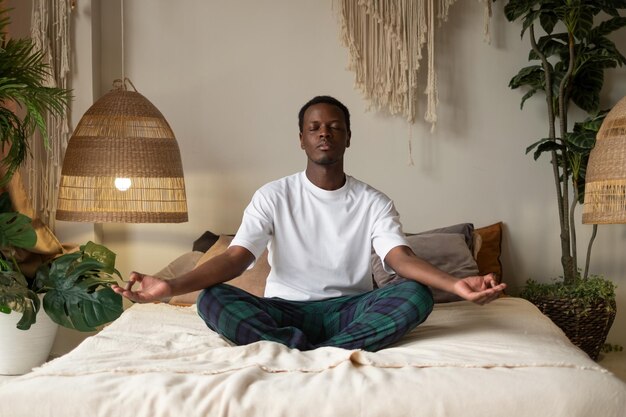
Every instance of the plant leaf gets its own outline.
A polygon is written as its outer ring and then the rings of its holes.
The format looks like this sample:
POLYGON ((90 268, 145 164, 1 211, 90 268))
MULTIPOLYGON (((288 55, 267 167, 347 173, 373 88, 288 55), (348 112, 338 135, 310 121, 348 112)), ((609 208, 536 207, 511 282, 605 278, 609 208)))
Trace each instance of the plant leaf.
POLYGON ((0 311, 7 313, 11 311, 23 314, 16 327, 21 330, 28 330, 32 324, 36 323, 36 316, 40 306, 40 302, 37 294, 28 288, 26 281, 22 274, 17 271, 0 271, 0 311))
POLYGON ((533 155, 534 160, 537 160, 541 155, 542 154, 546 152, 557 151, 561 151, 565 148, 560 144, 555 141, 549 140, 538 145, 533 155))
MULTIPOLYGON (((562 56, 569 53, 567 44, 560 40, 554 36, 542 36, 537 42, 537 47, 546 57, 550 57, 554 55, 562 56)), ((532 48, 529 53, 528 60, 535 60, 540 59, 538 55, 532 48)))
POLYGON ((54 260, 49 268, 45 266, 41 267, 37 273, 36 282, 37 287, 45 288, 47 292, 44 297, 44 308, 47 314, 57 323, 63 326, 81 331, 92 331, 101 325, 116 319, 123 312, 121 296, 110 289, 109 285, 116 282, 112 274, 119 274, 114 267, 115 254, 101 245, 89 242, 78 252, 63 255, 54 260))
POLYGON ((89 293, 78 288, 73 287, 65 291, 52 290, 45 294, 43 301, 43 305, 46 312, 51 318, 55 322, 63 326, 80 331, 94 331, 101 325, 117 319, 121 314, 123 309, 121 297, 108 287, 89 293))
POLYGON ((552 139, 548 138, 543 138, 539 140, 527 147, 525 153, 527 154, 529 153, 538 146, 543 143, 547 141, 552 141, 552 139))
POLYGON ((14 211, 12 205, 10 198, 10 196, 8 192, 2 192, 2 194, 0 194, 0 213, 3 213, 10 212, 14 211))
POLYGON ((605 109, 589 116, 584 121, 575 123, 574 128, 574 132, 584 130, 593 132, 595 136, 596 135, 610 110, 611 109, 605 109))
POLYGON ((594 5, 575 4, 579 2, 573 2, 574 4, 570 9, 567 17, 564 22, 567 27, 570 28, 574 35, 578 39, 583 39, 588 36, 593 26, 594 12, 594 5))
POLYGON ((38 270, 36 277, 37 282, 39 287, 43 289, 52 289, 58 287, 71 287, 72 283, 66 278, 70 276, 70 269, 73 265, 82 255, 80 252, 71 253, 65 254, 55 259, 50 266, 46 265, 42 265, 38 270))
POLYGON ((532 11, 533 6, 539 2, 538 0, 511 0, 504 6, 504 12, 507 20, 512 21, 516 20, 520 17, 526 14, 530 11, 532 11))
POLYGON ((524 103, 530 98, 538 91, 541 90, 538 88, 533 88, 530 90, 522 97, 520 105, 520 109, 523 109, 524 103))
POLYGON ((534 24, 535 21, 539 18, 541 14, 541 10, 532 10, 525 14, 523 21, 523 25, 521 35, 522 36, 529 27, 534 24))
POLYGON ((609 34, 625 26, 626 26, 626 17, 616 16, 600 23, 600 24, 591 30, 589 36, 590 39, 594 40, 600 37, 604 37, 609 34))
POLYGON ((36 244, 37 238, 34 228, 32 226, 30 218, 22 214, 14 212, 7 213, 0 213, 0 247, 7 247, 12 246, 20 248, 31 248, 36 244))
POLYGON ((597 37, 590 41, 596 47, 593 49, 589 48, 596 52, 597 56, 601 56, 605 59, 610 59, 614 61, 616 66, 620 66, 626 64, 626 57, 624 57, 617 48, 614 42, 609 39, 605 37, 597 37))
POLYGON ((568 133, 566 136, 566 140, 569 151, 573 153, 582 154, 586 154, 588 155, 595 145, 596 137, 596 133, 591 131, 583 130, 576 132, 568 133))
POLYGON ((554 29, 554 27, 558 21, 556 14, 552 10, 553 5, 548 5, 543 4, 542 7, 542 12, 540 16, 540 22, 541 26, 547 34, 551 34, 554 29))
POLYGON ((595 62, 590 62, 584 66, 584 69, 578 70, 574 77, 570 94, 571 100, 579 107, 588 113, 592 113, 598 111, 600 100, 600 92, 604 83, 604 72, 602 67, 595 62))
POLYGON ((528 85, 534 87, 543 86, 544 80, 543 68, 539 65, 535 65, 531 66, 525 67, 519 71, 517 75, 512 78, 509 83, 509 87, 512 89, 515 89, 521 86, 528 85))
POLYGON ((121 277, 121 275, 114 267, 116 258, 116 254, 104 246, 95 243, 90 241, 81 248, 87 256, 97 260, 102 264, 102 267, 105 272, 112 274, 114 273, 121 277))

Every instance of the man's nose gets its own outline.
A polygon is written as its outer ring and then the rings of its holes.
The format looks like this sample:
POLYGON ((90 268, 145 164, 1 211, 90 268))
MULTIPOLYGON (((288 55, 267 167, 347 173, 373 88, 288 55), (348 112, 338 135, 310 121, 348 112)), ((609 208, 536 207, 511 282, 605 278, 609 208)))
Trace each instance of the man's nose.
POLYGON ((331 133, 331 128, 325 125, 321 125, 319 130, 320 136, 321 137, 330 137, 331 133))

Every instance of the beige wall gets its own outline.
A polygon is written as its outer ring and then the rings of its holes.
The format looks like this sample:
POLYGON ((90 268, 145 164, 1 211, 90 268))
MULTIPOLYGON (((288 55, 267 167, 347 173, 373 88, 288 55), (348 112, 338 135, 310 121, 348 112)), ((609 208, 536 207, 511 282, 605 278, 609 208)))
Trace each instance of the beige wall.
MULTIPOLYGON (((528 277, 545 282, 560 274, 558 231, 553 182, 547 159, 536 162, 523 153, 528 145, 547 133, 541 98, 531 99, 522 112, 518 105, 523 92, 509 90, 508 81, 527 61, 528 42, 519 38, 520 26, 506 22, 502 12, 504 1, 495 2, 491 44, 483 42, 483 9, 478 1, 461 1, 452 6, 449 20, 437 33, 437 62, 439 86, 439 123, 434 133, 422 120, 410 127, 402 120, 366 110, 367 104, 353 87, 354 75, 346 69, 349 55, 339 41, 339 25, 330 0, 306 1, 187 0, 180 2, 161 0, 125 0, 125 71, 139 90, 163 112, 178 138, 185 170, 190 222, 176 225, 103 225, 103 242, 117 252, 120 271, 155 272, 178 255, 191 249, 192 241, 204 231, 235 233, 243 210, 255 189, 266 182, 302 169, 306 160, 298 145, 296 112, 305 101, 317 94, 331 94, 344 102, 352 112, 353 142, 346 156, 348 173, 386 192, 396 203, 406 231, 414 232, 465 221, 481 226, 502 220, 505 224, 504 255, 505 280, 515 294, 528 277), (408 140, 412 138, 414 166, 408 166, 408 140)), ((88 36, 93 57, 76 56, 77 74, 85 84, 77 85, 74 121, 97 90, 107 92, 113 79, 121 77, 120 52, 119 0, 93 1, 90 13, 78 14, 77 36, 83 44, 88 36), (91 76, 94 84, 84 81, 91 76)), ((626 225, 600 226, 591 271, 613 278, 618 284, 618 305, 626 306, 626 225)), ((626 69, 608 71, 603 105, 610 106, 626 94, 626 69)), ((620 311, 610 336, 612 343, 626 344, 626 313, 620 311)), ((85 237, 72 223, 59 222, 59 234, 66 240, 85 237)), ((590 228, 581 225, 579 235, 581 258, 590 228)), ((619 47, 626 52, 626 37, 621 36, 619 47)))

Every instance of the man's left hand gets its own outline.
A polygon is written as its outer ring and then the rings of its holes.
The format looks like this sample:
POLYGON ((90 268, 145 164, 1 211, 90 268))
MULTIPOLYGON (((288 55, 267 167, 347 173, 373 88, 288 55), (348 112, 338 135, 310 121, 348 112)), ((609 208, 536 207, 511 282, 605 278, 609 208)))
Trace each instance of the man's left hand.
POLYGON ((498 284, 494 274, 488 274, 483 276, 473 276, 461 279, 455 284, 455 293, 466 300, 482 305, 486 304, 498 298, 507 286, 503 283, 498 284))

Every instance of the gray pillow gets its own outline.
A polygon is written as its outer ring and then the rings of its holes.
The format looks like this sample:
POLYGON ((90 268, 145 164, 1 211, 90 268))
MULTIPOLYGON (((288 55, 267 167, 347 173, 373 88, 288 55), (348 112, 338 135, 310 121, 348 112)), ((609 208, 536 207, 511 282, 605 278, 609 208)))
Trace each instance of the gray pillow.
POLYGON ((430 230, 418 233, 407 233, 407 236, 415 235, 430 234, 449 233, 458 234, 462 234, 468 247, 469 247, 471 251, 474 251, 474 244, 473 240, 474 231, 474 227, 473 223, 461 223, 453 225, 444 227, 430 230))
MULTIPOLYGON (((425 233, 407 236, 407 240, 414 253, 420 258, 455 277, 460 278, 478 275, 478 267, 466 242, 464 234, 456 233, 425 233)), ((384 270, 382 263, 378 255, 373 254, 371 259, 373 276, 375 282, 378 287, 382 287, 397 278, 397 274, 390 274, 384 270)), ((432 289, 435 302, 448 302, 462 300, 458 296, 436 289, 432 289)))

